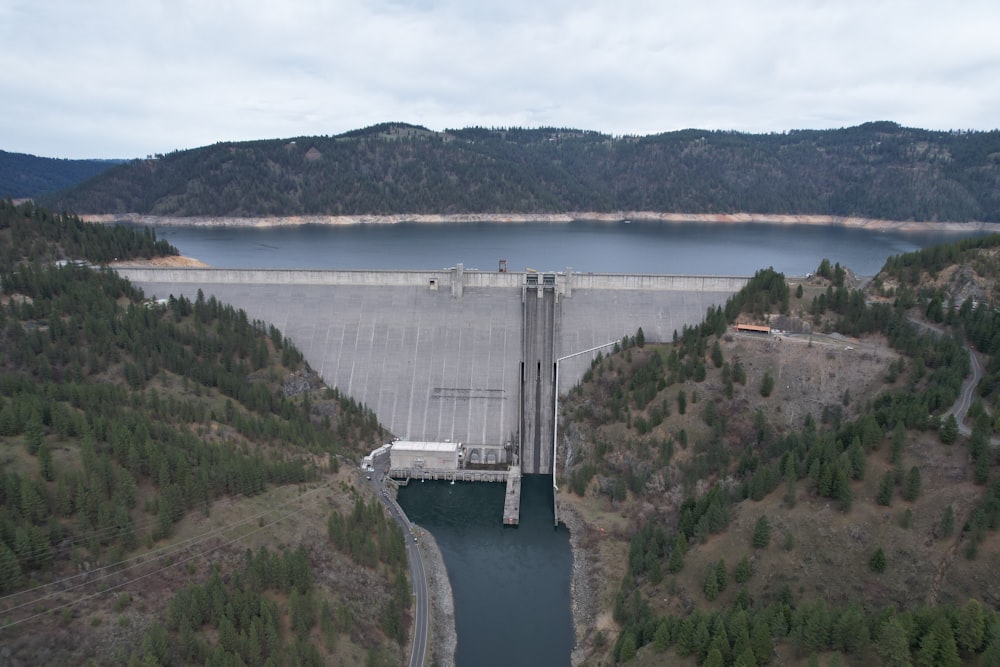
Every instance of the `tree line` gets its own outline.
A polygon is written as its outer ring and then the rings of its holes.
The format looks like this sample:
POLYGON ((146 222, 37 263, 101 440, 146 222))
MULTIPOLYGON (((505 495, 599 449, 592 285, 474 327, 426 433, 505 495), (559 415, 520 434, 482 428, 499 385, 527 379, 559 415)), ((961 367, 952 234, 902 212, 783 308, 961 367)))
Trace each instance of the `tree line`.
POLYGON ((60 211, 228 216, 460 213, 518 213, 651 211, 697 213, 821 214, 907 220, 1000 221, 1000 199, 994 185, 1000 165, 991 157, 1000 151, 1000 132, 949 133, 906 128, 890 123, 872 123, 852 128, 757 135, 733 132, 686 130, 647 136, 614 136, 562 128, 470 128, 437 132, 396 122, 331 136, 216 144, 117 166, 74 188, 42 199, 43 203, 60 211))

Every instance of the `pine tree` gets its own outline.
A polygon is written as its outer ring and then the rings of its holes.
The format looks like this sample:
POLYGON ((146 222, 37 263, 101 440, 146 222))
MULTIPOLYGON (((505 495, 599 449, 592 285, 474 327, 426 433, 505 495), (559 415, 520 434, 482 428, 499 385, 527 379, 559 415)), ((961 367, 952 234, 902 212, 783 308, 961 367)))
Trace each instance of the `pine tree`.
POLYGON ((32 455, 36 455, 42 443, 43 437, 43 429, 41 421, 35 414, 28 421, 25 430, 25 445, 28 451, 32 455))
POLYGON ((728 572, 724 559, 720 559, 716 566, 716 577, 718 589, 720 593, 726 590, 728 582, 728 572))
POLYGON ((893 616, 883 625, 879 639, 876 645, 876 650, 885 667, 913 667, 910 656, 909 641, 907 632, 897 617, 893 616))
POLYGON ((774 651, 774 646, 771 628, 764 618, 758 618, 755 622, 751 631, 751 645, 758 664, 766 664, 770 659, 774 651))
POLYGON ((719 592, 718 580, 717 580, 715 567, 709 566, 706 573, 703 585, 703 591, 706 597, 710 601, 714 601, 719 592))
POLYGON ((717 649, 711 649, 708 654, 702 667, 725 667, 725 663, 721 651, 717 649))
POLYGON ((939 432, 939 438, 942 443, 950 445, 954 443, 959 433, 958 424, 954 414, 949 414, 942 423, 939 432))
POLYGON ((919 497, 921 489, 921 477, 919 468, 916 466, 912 466, 907 476, 903 492, 904 499, 910 502, 914 501, 919 497))
POLYGON ((736 657, 733 663, 733 667, 757 667, 758 663, 754 652, 748 646, 740 653, 736 654, 736 657))
POLYGON ((21 566, 17 556, 7 545, 0 541, 0 593, 6 593, 14 590, 21 586, 23 582, 23 574, 21 566))
POLYGON ((718 340, 715 340, 711 349, 711 357, 713 364, 716 368, 721 368, 724 362, 722 350, 718 340))
POLYGON ((770 396, 774 387, 774 380, 770 372, 765 372, 760 387, 760 395, 765 398, 770 396))
POLYGON ((982 648, 986 635, 985 613, 982 606, 976 599, 970 599, 959 612, 958 617, 956 643, 964 655, 971 656, 982 648))
POLYGON ((631 630, 628 630, 623 634, 621 642, 619 645, 619 652, 618 661, 623 663, 632 660, 635 656, 637 651, 636 638, 634 634, 631 630))
POLYGON ((945 618, 939 618, 921 640, 919 650, 916 657, 916 664, 921 667, 959 667, 961 663, 950 622, 945 618))
POLYGON ((766 515, 762 515, 756 522, 751 542, 753 548, 758 549, 766 548, 769 544, 771 534, 770 525, 766 515))
POLYGON ((654 647, 657 652, 662 653, 670 646, 670 629, 667 619, 662 619, 658 625, 654 637, 654 647))
POLYGON ((47 443, 43 441, 39 446, 37 450, 37 455, 39 466, 39 471, 43 479, 47 481, 53 481, 55 476, 54 471, 51 450, 47 443))
POLYGON ((886 506, 891 506, 895 488, 894 479, 894 473, 891 471, 887 471, 884 475, 879 486, 879 491, 876 497, 878 504, 886 506))
POLYGON ((873 554, 869 562, 869 566, 872 571, 878 573, 884 572, 886 565, 886 557, 882 548, 880 546, 873 554))
POLYGON ((683 567, 684 561, 684 557, 686 550, 686 540, 681 532, 675 541, 670 556, 668 564, 668 570, 672 573, 678 573, 683 567))

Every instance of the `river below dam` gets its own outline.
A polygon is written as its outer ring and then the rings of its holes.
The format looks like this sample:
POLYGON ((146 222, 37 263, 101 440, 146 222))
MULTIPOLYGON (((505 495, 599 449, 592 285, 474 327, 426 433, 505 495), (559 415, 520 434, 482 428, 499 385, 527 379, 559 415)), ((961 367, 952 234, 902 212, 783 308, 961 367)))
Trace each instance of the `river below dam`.
POLYGON ((399 492, 398 501, 413 523, 432 533, 443 556, 453 591, 457 638, 456 663, 459 667, 524 665, 569 666, 574 639, 570 600, 572 564, 568 530, 563 525, 553 528, 551 476, 528 475, 523 478, 519 527, 504 527, 501 520, 506 485, 493 483, 413 481, 399 492))

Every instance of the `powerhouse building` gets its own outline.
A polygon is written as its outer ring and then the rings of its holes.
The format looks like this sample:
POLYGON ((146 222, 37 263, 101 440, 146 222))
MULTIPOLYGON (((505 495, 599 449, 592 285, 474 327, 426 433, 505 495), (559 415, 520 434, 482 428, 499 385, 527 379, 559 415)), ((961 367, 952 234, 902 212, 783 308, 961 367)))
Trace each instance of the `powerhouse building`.
POLYGON ((460 468, 463 455, 461 443, 450 442, 394 441, 390 450, 390 465, 392 469, 456 470, 460 468))

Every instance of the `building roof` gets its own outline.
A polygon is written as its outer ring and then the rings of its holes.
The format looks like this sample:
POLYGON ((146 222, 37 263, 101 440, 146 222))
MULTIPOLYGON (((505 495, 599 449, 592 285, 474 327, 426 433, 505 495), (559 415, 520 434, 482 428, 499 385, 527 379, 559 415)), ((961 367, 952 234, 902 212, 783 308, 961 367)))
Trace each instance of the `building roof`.
POLYGON ((395 441, 392 445, 392 451, 421 451, 444 452, 456 452, 461 443, 453 442, 430 442, 408 441, 395 441))

